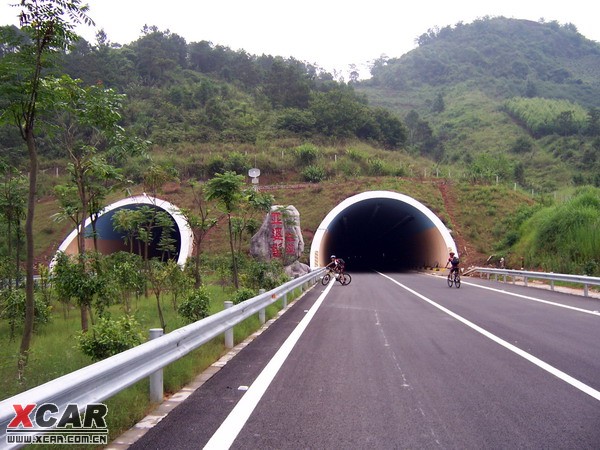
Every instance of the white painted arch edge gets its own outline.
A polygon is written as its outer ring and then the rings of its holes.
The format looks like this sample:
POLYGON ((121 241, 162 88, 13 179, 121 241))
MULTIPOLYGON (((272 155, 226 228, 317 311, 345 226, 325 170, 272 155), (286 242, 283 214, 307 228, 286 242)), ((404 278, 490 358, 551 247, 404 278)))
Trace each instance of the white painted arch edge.
POLYGON ((326 216, 318 227, 312 242, 310 252, 310 264, 311 268, 316 268, 315 257, 319 250, 324 236, 328 228, 335 218, 343 212, 347 208, 357 203, 367 200, 380 198, 396 200, 400 202, 408 204, 423 213, 439 231, 448 249, 453 251, 458 255, 457 247, 448 229, 439 218, 431 210, 421 203, 413 198, 403 194, 391 191, 366 191, 348 198, 344 200, 332 209, 326 216))
MULTIPOLYGON (((192 231, 179 208, 167 201, 149 196, 145 192, 141 195, 126 198, 111 204, 104 208, 99 215, 99 217, 111 211, 124 206, 133 205, 141 205, 146 204, 156 206, 168 212, 175 222, 181 237, 181 246, 177 262, 181 267, 185 264, 188 258, 192 254, 193 248, 193 235, 192 231)), ((68 247, 77 237, 78 231, 76 227, 62 243, 58 248, 58 252, 64 252, 68 247)), ((85 223, 84 228, 91 224, 91 218, 88 218, 85 223)), ((54 258, 50 265, 53 266, 54 258)))

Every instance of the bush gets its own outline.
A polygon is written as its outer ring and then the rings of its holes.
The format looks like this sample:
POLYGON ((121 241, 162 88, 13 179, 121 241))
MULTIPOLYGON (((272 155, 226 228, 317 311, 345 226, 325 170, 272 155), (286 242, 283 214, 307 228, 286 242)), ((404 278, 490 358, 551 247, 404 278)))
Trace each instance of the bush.
POLYGON ((112 320, 108 318, 101 318, 97 324, 93 326, 92 330, 85 333, 80 333, 78 337, 78 346, 82 352, 96 361, 112 356, 141 344, 144 340, 144 336, 138 323, 133 316, 125 316, 117 320, 112 320))
POLYGON ((248 171, 252 166, 247 156, 241 153, 234 151, 228 155, 227 159, 225 162, 225 171, 232 171, 238 174, 246 175, 248 171))
POLYGON ((297 148, 295 152, 298 162, 301 166, 305 166, 312 165, 317 159, 319 152, 318 148, 311 144, 303 144, 297 148))
POLYGON ((205 287, 202 286, 193 290, 191 293, 181 304, 178 309, 178 313, 189 323, 197 321, 209 316, 210 300, 209 294, 205 287))
MULTIPOLYGON (((0 319, 7 319, 10 327, 10 333, 11 339, 14 337, 17 326, 21 326, 24 322, 25 316, 25 309, 26 297, 24 289, 0 289, 0 319)), ((41 298, 35 295, 34 302, 34 325, 36 326, 48 323, 51 318, 51 307, 41 298)))
POLYGON ((311 165, 307 167, 302 171, 302 175, 305 181, 309 182, 314 183, 320 182, 326 179, 326 174, 325 170, 321 167, 311 165))
POLYGON ((372 158, 368 160, 368 166, 367 171, 369 175, 374 176, 381 176, 386 175, 388 171, 384 161, 378 158, 372 158))
POLYGON ((235 292, 232 298, 233 304, 238 304, 255 296, 256 294, 253 289, 247 288, 241 288, 235 292))
POLYGON ((269 262, 251 261, 248 265, 243 276, 244 283, 256 290, 261 289, 270 290, 288 281, 289 279, 284 270, 283 264, 278 260, 273 260, 269 262))
POLYGON ((361 163, 367 159, 368 155, 367 153, 357 149, 351 148, 350 148, 346 150, 346 154, 349 158, 350 160, 361 163))
POLYGON ((208 165, 207 163, 207 168, 208 176, 211 177, 215 176, 218 173, 222 173, 225 171, 226 163, 221 157, 217 156, 209 161, 208 165))

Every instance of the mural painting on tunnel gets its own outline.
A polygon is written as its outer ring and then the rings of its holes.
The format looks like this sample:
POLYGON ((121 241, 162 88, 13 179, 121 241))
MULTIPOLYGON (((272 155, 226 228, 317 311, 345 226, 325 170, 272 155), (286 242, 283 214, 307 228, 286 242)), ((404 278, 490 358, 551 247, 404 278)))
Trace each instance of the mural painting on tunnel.
MULTIPOLYGON (((188 257, 192 254, 193 246, 193 238, 191 230, 187 222, 178 208, 170 203, 163 200, 144 194, 127 198, 114 203, 106 207, 100 214, 97 221, 98 249, 101 254, 110 254, 119 251, 128 251, 128 247, 124 233, 115 230, 112 219, 115 213, 120 210, 134 210, 146 206, 155 210, 167 212, 173 224, 173 232, 171 237, 175 240, 176 249, 171 257, 180 265, 184 265, 188 257)), ((77 254, 77 229, 74 229, 59 247, 58 251, 71 255, 77 254)), ((93 248, 92 237, 86 237, 91 235, 91 220, 89 217, 85 223, 86 247, 93 248)), ((149 257, 159 256, 156 239, 151 243, 149 257)))
POLYGON ((415 268, 444 266, 449 251, 458 252, 450 231, 434 213, 424 205, 411 197, 393 191, 368 191, 348 198, 332 209, 318 227, 310 249, 310 262, 312 268, 321 267, 327 264, 331 254, 342 257, 353 270, 371 269, 404 270, 415 268))

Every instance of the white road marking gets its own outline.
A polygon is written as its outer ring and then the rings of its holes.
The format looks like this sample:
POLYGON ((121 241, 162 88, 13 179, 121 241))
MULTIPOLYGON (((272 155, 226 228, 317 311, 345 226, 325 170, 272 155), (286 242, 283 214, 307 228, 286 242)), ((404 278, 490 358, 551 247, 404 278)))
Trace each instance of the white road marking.
POLYGON ((229 449, 269 386, 305 330, 334 284, 330 283, 325 289, 311 308, 252 384, 247 391, 204 447, 204 449, 229 449))
POLYGON ((481 334, 534 364, 551 374, 555 376, 597 400, 600 401, 600 392, 587 385, 532 355, 526 352, 484 329, 428 298, 386 275, 378 272, 382 276, 386 278, 416 296, 437 308, 481 334))
POLYGON ((505 290, 489 287, 467 282, 461 280, 462 284, 493 291, 529 300, 554 306, 594 315, 600 316, 600 312, 596 311, 588 310, 581 308, 571 306, 542 299, 538 298, 515 293, 510 292, 505 290))

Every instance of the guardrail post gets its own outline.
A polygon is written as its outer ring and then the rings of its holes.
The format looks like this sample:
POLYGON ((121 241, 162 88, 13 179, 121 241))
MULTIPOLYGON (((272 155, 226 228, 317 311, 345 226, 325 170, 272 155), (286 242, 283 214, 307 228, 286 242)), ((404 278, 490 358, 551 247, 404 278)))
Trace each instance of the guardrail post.
POLYGON ((524 278, 524 284, 527 288, 528 284, 528 278, 526 275, 524 278))
POLYGON ((287 297, 288 293, 286 291, 286 293, 282 295, 282 309, 285 309, 287 306, 287 297))
MULTIPOLYGON (((264 325, 266 321, 266 310, 265 308, 261 308, 263 309, 259 310, 259 320, 261 325, 264 325)), ((265 289, 259 289, 259 295, 265 293, 265 289)))
MULTIPOLYGON (((233 348, 234 344, 234 340, 233 327, 225 331, 224 335, 225 343, 225 347, 229 349, 233 348)), ((233 302, 231 301, 224 301, 224 308, 227 309, 231 308, 233 306, 233 302)))
POLYGON ((588 284, 584 284, 584 296, 587 297, 589 296, 588 289, 588 284))
MULTIPOLYGON (((150 394, 150 401, 153 403, 161 403, 163 400, 163 369, 160 369, 153 373, 149 376, 150 394)), ((154 328, 150 330, 150 340, 152 340, 163 336, 164 332, 162 328, 154 328)))

